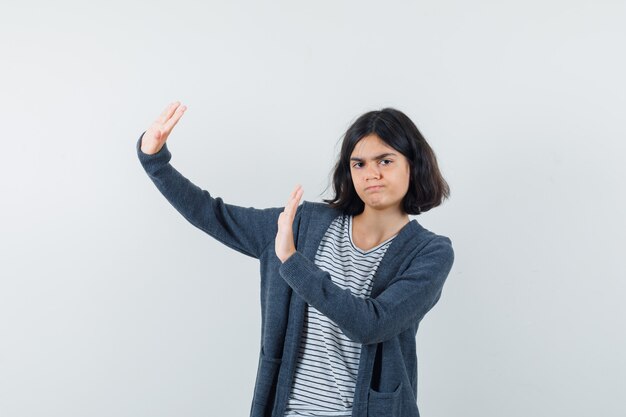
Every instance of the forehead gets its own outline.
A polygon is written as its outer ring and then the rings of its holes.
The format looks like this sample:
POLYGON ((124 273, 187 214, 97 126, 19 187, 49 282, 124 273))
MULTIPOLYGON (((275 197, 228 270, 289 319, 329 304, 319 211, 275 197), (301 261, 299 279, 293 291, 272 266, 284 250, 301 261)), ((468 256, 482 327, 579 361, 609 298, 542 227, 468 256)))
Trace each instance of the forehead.
POLYGON ((400 153, 388 145, 375 134, 371 134, 363 137, 355 146, 350 156, 353 157, 363 159, 369 159, 384 153, 394 153, 399 155, 400 153))

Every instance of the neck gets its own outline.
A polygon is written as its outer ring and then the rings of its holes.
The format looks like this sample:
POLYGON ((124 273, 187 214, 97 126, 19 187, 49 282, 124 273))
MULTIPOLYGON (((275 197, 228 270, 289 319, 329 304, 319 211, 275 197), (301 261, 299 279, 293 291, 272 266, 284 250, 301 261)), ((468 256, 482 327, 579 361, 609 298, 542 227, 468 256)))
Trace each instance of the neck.
POLYGON ((378 210, 370 208, 366 204, 364 211, 357 215, 353 216, 353 220, 354 224, 358 224, 358 227, 368 231, 368 233, 381 237, 389 234, 396 233, 405 225, 410 221, 409 216, 399 208, 395 209, 378 210))

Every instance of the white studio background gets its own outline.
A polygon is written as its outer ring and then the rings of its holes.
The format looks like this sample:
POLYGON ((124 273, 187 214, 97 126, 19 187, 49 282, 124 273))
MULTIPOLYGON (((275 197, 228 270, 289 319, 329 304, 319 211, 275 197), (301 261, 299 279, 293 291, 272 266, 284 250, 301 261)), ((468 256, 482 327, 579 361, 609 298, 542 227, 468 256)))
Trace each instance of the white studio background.
POLYGON ((260 207, 283 206, 295 184, 302 183, 307 202, 331 197, 329 177, 342 133, 359 114, 387 106, 397 107, 412 118, 434 149, 452 196, 440 207, 416 218, 426 228, 451 237, 457 257, 440 302, 424 319, 418 333, 418 403, 424 417, 623 416, 626 410, 622 397, 625 377, 625 267, 619 260, 626 243, 625 155, 626 73, 626 2, 622 1, 359 1, 51 2, 3 2, 0 8, 0 111, 2 122, 0 277, 0 417, 248 416, 252 397, 260 340, 258 261, 227 248, 185 221, 156 189, 138 162, 135 147, 138 137, 169 102, 179 100, 189 107, 168 141, 173 165, 192 181, 231 204, 260 207))

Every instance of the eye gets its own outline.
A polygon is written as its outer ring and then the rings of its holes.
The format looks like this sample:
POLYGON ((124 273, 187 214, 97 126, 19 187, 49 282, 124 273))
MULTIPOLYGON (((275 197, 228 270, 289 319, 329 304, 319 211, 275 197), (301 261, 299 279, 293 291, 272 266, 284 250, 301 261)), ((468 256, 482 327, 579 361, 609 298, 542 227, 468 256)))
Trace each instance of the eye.
MULTIPOLYGON (((384 159, 385 160, 381 160, 381 162, 386 161, 390 163, 388 164, 383 164, 383 166, 386 166, 393 162, 392 160, 384 159)), ((360 162, 358 162, 354 164, 353 167, 358 168, 360 164, 363 164, 360 162)))

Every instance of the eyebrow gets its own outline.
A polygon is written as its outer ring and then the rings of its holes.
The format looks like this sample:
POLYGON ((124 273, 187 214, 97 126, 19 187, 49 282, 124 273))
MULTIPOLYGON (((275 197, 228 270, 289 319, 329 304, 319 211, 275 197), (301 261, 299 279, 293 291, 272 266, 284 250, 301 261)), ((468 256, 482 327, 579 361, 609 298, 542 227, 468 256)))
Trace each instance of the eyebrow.
MULTIPOLYGON (((388 156, 397 156, 397 154, 393 153, 385 153, 381 154, 370 159, 372 160, 376 160, 381 159, 388 156)), ((350 161, 363 161, 363 159, 361 158, 356 157, 352 157, 351 156, 350 161)))

